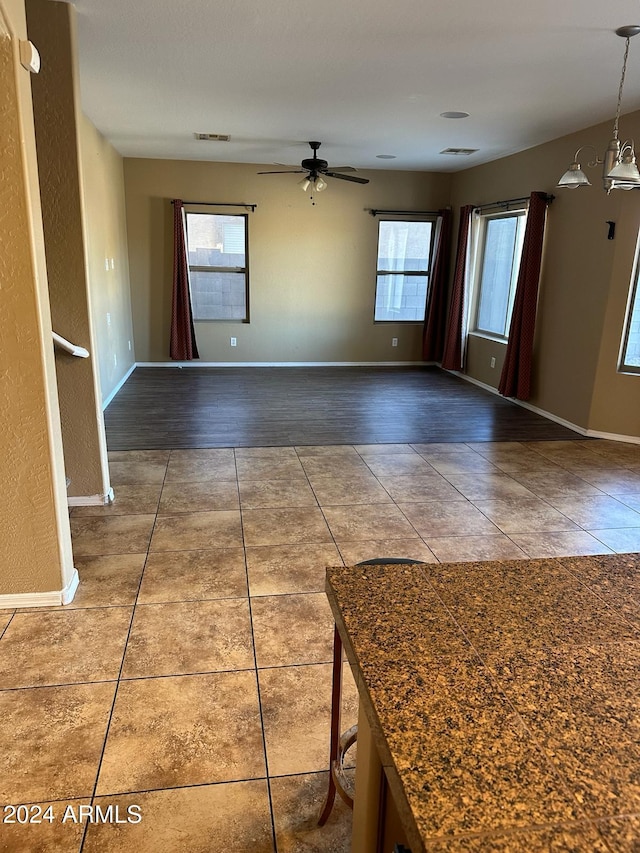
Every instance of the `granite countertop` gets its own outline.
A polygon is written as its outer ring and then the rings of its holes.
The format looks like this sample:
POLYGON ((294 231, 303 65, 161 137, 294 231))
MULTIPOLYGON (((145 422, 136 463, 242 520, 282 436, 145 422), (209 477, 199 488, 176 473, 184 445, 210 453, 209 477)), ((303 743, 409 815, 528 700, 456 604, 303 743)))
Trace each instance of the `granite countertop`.
POLYGON ((531 853, 547 851, 638 853, 640 845, 640 554, 475 563, 344 567, 327 569, 327 593, 396 804, 406 829, 413 853, 531 853))

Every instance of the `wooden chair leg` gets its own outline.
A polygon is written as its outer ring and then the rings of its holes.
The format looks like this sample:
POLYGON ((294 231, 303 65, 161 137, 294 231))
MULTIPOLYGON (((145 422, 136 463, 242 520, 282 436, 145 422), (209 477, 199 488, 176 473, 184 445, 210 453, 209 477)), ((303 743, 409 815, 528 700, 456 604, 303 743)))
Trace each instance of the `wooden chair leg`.
POLYGON ((340 721, 342 677, 342 642, 337 627, 334 627, 332 683, 331 711, 330 755, 329 762, 329 783, 328 790, 318 823, 321 826, 325 824, 333 808, 336 792, 336 788, 333 770, 334 765, 338 757, 340 748, 340 721))

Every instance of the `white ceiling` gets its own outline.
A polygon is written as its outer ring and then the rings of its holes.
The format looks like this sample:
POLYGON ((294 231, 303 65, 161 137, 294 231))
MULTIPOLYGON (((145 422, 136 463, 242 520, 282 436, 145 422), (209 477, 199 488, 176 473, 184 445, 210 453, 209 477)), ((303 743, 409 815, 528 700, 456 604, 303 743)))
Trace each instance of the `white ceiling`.
MULTIPOLYGON (((613 117, 625 42, 613 33, 620 25, 640 23, 640 5, 634 0, 438 0, 174 0, 77 0, 81 92, 85 112, 123 156, 242 162, 296 164, 311 154, 305 142, 313 138, 323 142, 320 154, 334 166, 347 164, 362 168, 453 171, 510 154, 613 117), (194 132, 229 133, 229 143, 196 142, 194 132), (479 148, 478 154, 463 158, 439 154, 444 147, 479 148), (461 120, 444 120, 439 113, 450 110, 467 111, 471 117, 461 120), (395 154, 395 160, 376 159, 379 154, 395 154)), ((631 45, 623 112, 640 108, 640 35, 631 45)))

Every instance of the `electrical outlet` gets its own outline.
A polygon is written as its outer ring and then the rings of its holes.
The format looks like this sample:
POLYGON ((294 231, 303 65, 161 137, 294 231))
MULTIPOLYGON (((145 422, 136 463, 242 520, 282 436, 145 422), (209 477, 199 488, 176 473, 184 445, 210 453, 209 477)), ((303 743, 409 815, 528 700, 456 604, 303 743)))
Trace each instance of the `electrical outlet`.
POLYGON ((496 361, 495 357, 491 357, 490 362, 490 367, 495 369, 496 361))
POLYGON ((392 340, 392 347, 397 347, 398 345, 398 339, 397 337, 393 337, 392 340))
POLYGON ((107 311, 106 318, 107 326, 110 326, 111 324, 111 314, 108 312, 107 311))
POLYGON ((235 337, 230 337, 230 346, 232 347, 236 347, 237 345, 237 338, 235 337))

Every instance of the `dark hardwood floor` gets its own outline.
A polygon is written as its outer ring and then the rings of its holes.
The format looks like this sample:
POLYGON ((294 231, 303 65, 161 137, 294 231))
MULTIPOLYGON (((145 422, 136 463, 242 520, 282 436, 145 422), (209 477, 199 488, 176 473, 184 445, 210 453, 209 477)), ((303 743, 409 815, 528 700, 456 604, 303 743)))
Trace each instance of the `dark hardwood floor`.
POLYGON ((341 444, 459 442, 579 439, 583 436, 437 368, 379 368, 373 367, 317 368, 137 368, 104 413, 109 450, 341 444))

